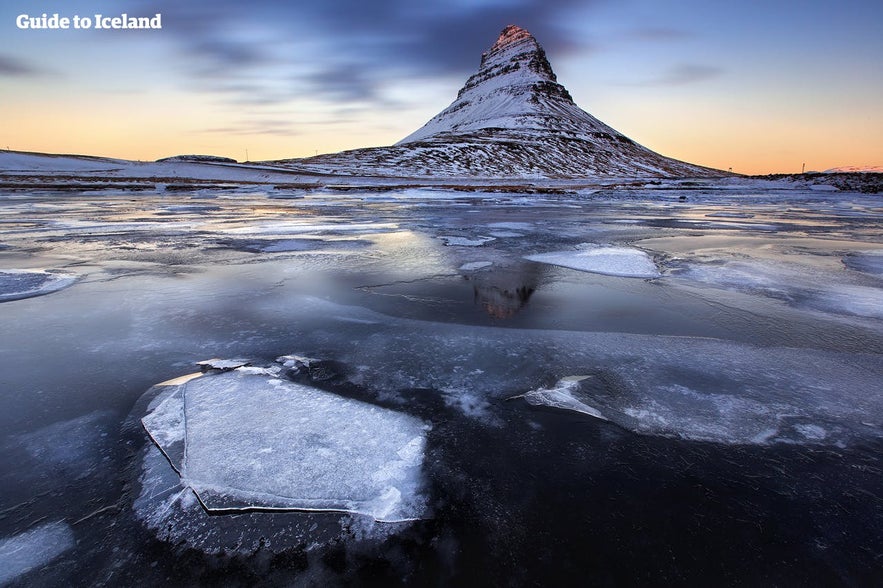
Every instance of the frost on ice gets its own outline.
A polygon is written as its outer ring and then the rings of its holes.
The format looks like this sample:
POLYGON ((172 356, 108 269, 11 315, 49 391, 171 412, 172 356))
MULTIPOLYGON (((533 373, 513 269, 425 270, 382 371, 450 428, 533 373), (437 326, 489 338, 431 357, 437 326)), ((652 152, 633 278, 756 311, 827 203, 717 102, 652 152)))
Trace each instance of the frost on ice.
POLYGON ((531 405, 538 406, 547 406, 576 412, 604 420, 608 420, 600 411, 576 397, 580 382, 592 376, 570 376, 559 380, 553 388, 540 388, 512 398, 522 398, 531 405))
POLYGON ((178 473, 182 484, 192 489, 208 512, 248 510, 275 510, 338 511, 368 515, 383 523, 419 519, 424 509, 421 469, 424 451, 426 425, 417 418, 278 378, 235 370, 197 378, 167 391, 142 420, 144 427, 178 473))
POLYGON ((10 301, 39 296, 60 290, 73 284, 76 280, 75 276, 68 274, 51 272, 40 270, 21 270, 5 269, 0 271, 0 302, 10 301))
POLYGON ((62 521, 58 521, 42 525, 11 537, 0 539, 0 585, 4 586, 27 573, 44 566, 75 545, 74 535, 70 526, 62 521))
POLYGON ((553 252, 526 256, 527 260, 565 267, 587 272, 624 277, 653 278, 658 277, 660 273, 651 258, 642 250, 626 247, 606 246, 591 244, 582 244, 578 250, 553 252))

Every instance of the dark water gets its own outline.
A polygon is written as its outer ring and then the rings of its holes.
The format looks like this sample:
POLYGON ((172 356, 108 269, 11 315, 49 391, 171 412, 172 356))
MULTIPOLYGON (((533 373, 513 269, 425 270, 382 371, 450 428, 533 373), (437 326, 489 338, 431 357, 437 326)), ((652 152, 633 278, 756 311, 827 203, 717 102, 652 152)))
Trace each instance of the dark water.
POLYGON ((883 397, 883 289, 876 252, 883 249, 880 201, 850 195, 691 193, 685 205, 672 193, 630 193, 544 199, 524 198, 420 199, 389 195, 276 201, 261 193, 146 195, 1 195, 0 269, 59 269, 80 279, 60 292, 0 304, 0 446, 0 537, 6 549, 45 550, 47 541, 60 547, 8 581, 27 585, 549 584, 680 584, 873 585, 883 577, 883 504, 881 412, 883 397), (418 416, 431 424, 425 461, 432 518, 386 533, 362 533, 358 521, 333 515, 251 513, 210 517, 188 538, 188 528, 158 537, 133 515, 146 439, 138 427, 145 391, 158 382, 193 372, 196 360, 239 356, 266 363, 288 352, 328 359, 331 373, 313 385, 418 416), (527 261, 524 255, 573 249, 584 243, 631 245, 647 250, 663 273, 653 280, 595 274, 527 261), (585 393, 623 417, 606 421, 508 398, 576 374, 591 374, 599 384, 585 393), (47 527, 60 532, 25 540, 20 534, 47 527))

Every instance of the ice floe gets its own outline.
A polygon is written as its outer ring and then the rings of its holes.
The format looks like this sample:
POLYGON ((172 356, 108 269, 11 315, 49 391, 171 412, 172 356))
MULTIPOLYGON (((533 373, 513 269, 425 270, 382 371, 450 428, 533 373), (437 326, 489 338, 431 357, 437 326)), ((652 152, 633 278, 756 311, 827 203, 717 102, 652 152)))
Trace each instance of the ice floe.
POLYGON ((13 536, 0 539, 0 585, 5 586, 29 572, 42 567, 48 564, 63 553, 75 546, 75 539, 71 527, 63 521, 59 521, 42 525, 19 534, 13 536))
POLYGON ((476 247, 495 240, 495 237, 487 236, 478 236, 474 238, 469 238, 460 236, 440 235, 438 238, 444 241, 445 246, 453 246, 476 247))
POLYGON ((48 294, 70 286, 76 281, 76 276, 60 272, 51 272, 43 270, 31 270, 1 269, 0 274, 0 302, 22 299, 48 294))
POLYGON ((486 261, 477 261, 475 262, 469 262, 464 264, 459 267, 459 270, 464 271, 474 271, 486 268, 492 266, 494 262, 486 261))
POLYGON ((421 420, 411 416, 319 390, 266 374, 243 373, 241 369, 206 375, 165 391, 141 422, 180 476, 182 485, 191 488, 208 511, 275 510, 336 511, 367 515, 383 523, 419 519, 424 513, 421 470, 427 427, 421 420))
POLYGON ((582 271, 607 275, 642 278, 654 278, 660 275, 659 271, 650 257, 644 252, 635 248, 589 244, 582 244, 579 249, 570 251, 562 251, 530 255, 524 258, 532 261, 565 267, 582 271))
POLYGON ((553 388, 543 388, 531 391, 524 394, 512 397, 511 399, 522 398, 531 405, 538 406, 545 406, 573 411, 604 420, 609 420, 599 410, 576 398, 576 392, 579 387, 579 382, 592 376, 570 376, 559 380, 553 388))

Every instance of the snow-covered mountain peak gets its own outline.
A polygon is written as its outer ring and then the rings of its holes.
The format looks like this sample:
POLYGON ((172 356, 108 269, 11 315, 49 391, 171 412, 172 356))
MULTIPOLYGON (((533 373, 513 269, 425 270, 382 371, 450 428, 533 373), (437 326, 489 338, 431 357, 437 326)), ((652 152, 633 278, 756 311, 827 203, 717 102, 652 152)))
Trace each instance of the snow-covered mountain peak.
POLYGON ((489 52, 493 52, 503 48, 510 44, 518 42, 525 39, 529 39, 536 43, 536 42, 532 35, 526 30, 514 24, 510 24, 503 29, 498 38, 491 48, 489 52))
MULTIPOLYGON (((490 128, 511 129, 535 128, 540 129, 558 128, 557 119, 588 116, 575 105, 566 89, 559 84, 543 49, 529 31, 510 24, 502 32, 492 47, 483 54, 478 71, 470 77, 460 90, 455 101, 425 125, 398 143, 403 144, 425 139, 441 133, 458 133, 490 128)), ((590 117, 582 122, 597 130, 598 121, 590 117)))

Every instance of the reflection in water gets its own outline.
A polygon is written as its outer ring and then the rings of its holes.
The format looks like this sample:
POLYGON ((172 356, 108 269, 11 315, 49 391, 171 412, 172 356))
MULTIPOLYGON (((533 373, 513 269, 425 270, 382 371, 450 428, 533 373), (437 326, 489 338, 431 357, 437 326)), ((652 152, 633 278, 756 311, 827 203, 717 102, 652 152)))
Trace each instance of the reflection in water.
POLYGON ((539 285, 542 277, 546 270, 543 265, 522 263, 516 265, 499 268, 486 272, 482 272, 465 278, 473 282, 475 304, 480 304, 490 316, 497 319, 507 319, 512 317, 524 308, 539 285))

